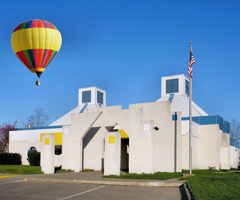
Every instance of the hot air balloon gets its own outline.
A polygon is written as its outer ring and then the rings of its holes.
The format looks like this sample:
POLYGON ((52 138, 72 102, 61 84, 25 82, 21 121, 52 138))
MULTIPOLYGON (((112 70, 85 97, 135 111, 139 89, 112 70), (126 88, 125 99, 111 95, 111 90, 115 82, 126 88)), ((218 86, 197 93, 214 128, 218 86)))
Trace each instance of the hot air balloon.
MULTIPOLYGON (((31 20, 22 23, 17 26, 14 30, 11 37, 11 42, 13 50, 16 55, 19 59, 32 73, 36 73, 39 79, 40 77, 42 73, 56 56, 61 47, 62 39, 61 35, 58 29, 54 25, 47 21, 37 19, 31 20)), ((37 80, 36 85, 40 85, 39 80, 37 80)))

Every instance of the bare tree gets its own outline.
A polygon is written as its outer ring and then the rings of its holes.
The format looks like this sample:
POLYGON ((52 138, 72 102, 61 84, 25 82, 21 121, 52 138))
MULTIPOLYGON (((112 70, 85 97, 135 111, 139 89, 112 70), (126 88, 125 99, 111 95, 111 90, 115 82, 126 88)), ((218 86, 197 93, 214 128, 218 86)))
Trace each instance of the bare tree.
POLYGON ((4 124, 0 126, 0 153, 3 153, 8 152, 9 146, 9 131, 11 131, 15 130, 15 128, 17 121, 16 121, 12 124, 8 123, 10 122, 4 123, 4 124))
POLYGON ((231 125, 230 132, 230 138, 231 138, 235 140, 240 140, 240 123, 238 122, 237 122, 236 118, 235 118, 231 120, 231 124, 230 127, 231 125))
POLYGON ((46 123, 50 118, 50 117, 45 111, 43 108, 38 108, 33 111, 33 115, 32 113, 27 119, 27 125, 31 127, 40 127, 48 125, 46 123))

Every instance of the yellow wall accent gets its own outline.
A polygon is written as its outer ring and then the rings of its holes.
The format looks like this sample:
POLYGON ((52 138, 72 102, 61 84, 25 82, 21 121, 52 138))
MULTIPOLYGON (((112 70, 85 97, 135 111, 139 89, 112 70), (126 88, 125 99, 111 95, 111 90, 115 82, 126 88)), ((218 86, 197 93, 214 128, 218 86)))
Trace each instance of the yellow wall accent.
POLYGON ((109 144, 114 144, 115 142, 115 136, 109 136, 109 144))
POLYGON ((62 145, 62 133, 41 133, 40 137, 40 141, 42 141, 42 135, 47 135, 54 134, 55 136, 55 145, 62 145))
POLYGON ((49 145, 50 143, 50 138, 45 138, 45 145, 49 145))
POLYGON ((121 139, 125 139, 129 138, 129 137, 124 130, 120 129, 117 131, 121 133, 121 139))

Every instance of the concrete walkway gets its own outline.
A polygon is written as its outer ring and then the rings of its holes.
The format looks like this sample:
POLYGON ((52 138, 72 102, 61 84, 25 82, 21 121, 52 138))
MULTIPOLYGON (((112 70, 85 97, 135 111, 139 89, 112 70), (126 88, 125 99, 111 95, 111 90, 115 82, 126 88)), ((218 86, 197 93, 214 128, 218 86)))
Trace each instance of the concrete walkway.
POLYGON ((50 182, 71 183, 97 184, 104 185, 108 185, 129 186, 150 186, 171 187, 179 187, 184 183, 187 181, 178 180, 177 178, 173 179, 165 180, 149 180, 127 179, 118 179, 106 178, 102 178, 103 174, 99 171, 92 171, 90 172, 74 172, 64 173, 48 174, 26 175, 25 181, 50 182))

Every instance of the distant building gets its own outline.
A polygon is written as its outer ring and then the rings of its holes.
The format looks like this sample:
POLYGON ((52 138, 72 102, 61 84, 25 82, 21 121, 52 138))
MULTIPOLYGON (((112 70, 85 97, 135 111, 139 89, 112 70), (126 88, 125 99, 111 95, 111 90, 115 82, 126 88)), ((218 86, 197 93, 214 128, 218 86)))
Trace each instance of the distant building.
MULTIPOLYGON (((28 150, 32 147, 34 147, 41 152, 43 147, 42 137, 51 134, 55 134, 55 153, 61 155, 55 155, 55 166, 62 165, 62 169, 71 169, 77 172, 87 169, 102 170, 106 175, 111 174, 120 174, 120 170, 125 170, 131 173, 153 173, 159 171, 174 172, 189 168, 189 83, 189 79, 184 75, 176 75, 172 76, 162 77, 161 98, 155 102, 147 103, 133 104, 129 105, 129 109, 124 109, 120 106, 106 106, 106 93, 104 90, 94 87, 79 89, 79 102, 77 107, 51 124, 50 126, 39 128, 25 128, 10 132, 10 152, 17 152, 21 154, 23 164, 28 164, 27 157, 28 150)), ((229 135, 230 124, 218 115, 210 116, 196 104, 193 101, 192 108, 192 147, 193 169, 207 169, 211 167, 226 169, 237 168, 239 160, 239 143, 235 141, 230 140, 229 135)))

